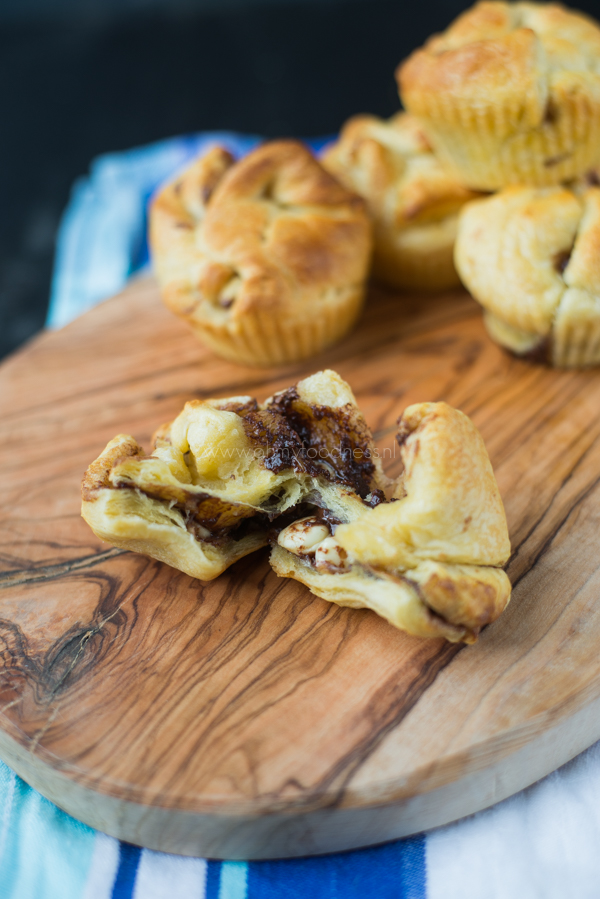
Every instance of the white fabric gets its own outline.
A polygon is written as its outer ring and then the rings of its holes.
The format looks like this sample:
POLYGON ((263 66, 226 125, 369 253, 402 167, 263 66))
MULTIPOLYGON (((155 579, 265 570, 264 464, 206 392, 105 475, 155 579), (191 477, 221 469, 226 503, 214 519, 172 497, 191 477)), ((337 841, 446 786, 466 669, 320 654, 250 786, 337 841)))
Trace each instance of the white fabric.
POLYGON ((163 853, 144 850, 142 851, 136 877, 133 899, 204 899, 207 867, 207 860, 201 859, 180 857, 163 853))
POLYGON ((82 899, 111 899, 113 886, 119 862, 119 844, 117 840, 97 831, 95 838, 94 848, 82 899))
POLYGON ((428 899, 598 899, 600 895, 600 742, 537 784, 487 810, 430 833, 426 845, 428 899))

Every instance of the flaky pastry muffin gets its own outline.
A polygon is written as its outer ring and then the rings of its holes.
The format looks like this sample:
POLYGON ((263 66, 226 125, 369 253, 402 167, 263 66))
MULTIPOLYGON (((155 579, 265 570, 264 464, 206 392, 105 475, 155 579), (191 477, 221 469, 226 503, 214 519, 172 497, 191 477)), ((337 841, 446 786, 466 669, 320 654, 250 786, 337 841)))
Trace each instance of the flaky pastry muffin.
POLYGON ((600 161, 600 27, 592 19, 556 4, 489 2, 484 0, 461 15, 443 34, 434 36, 396 70, 400 92, 405 107, 420 118, 434 147, 451 172, 469 187, 491 191, 515 183, 551 185, 578 177, 600 161))
POLYGON ((349 386, 333 371, 320 372, 260 404, 250 397, 188 402, 178 417, 156 433, 154 450, 147 456, 131 435, 118 435, 87 470, 82 485, 82 515, 97 536, 118 547, 144 553, 201 580, 211 580, 239 558, 264 545, 289 509, 295 519, 303 508, 329 511, 342 520, 381 500, 387 482, 375 453, 372 437, 349 386))
POLYGON ((293 141, 277 141, 262 145, 237 163, 223 148, 215 147, 159 192, 150 209, 150 240, 155 269, 165 304, 188 323, 200 339, 220 355, 237 362, 262 365, 290 362, 312 355, 341 338, 352 327, 362 307, 371 250, 371 224, 362 199, 348 191, 329 174, 302 144, 293 141))
POLYGON ((308 586, 314 594, 340 605, 371 609, 402 630, 423 637, 443 637, 453 642, 474 642, 481 628, 496 619, 509 602, 511 586, 502 566, 511 554, 504 510, 487 453, 480 434, 467 416, 444 403, 423 403, 408 407, 399 422, 399 440, 404 470, 395 487, 393 501, 363 511, 347 523, 323 522, 306 518, 283 529, 271 554, 271 564, 278 575, 297 579, 308 586))
POLYGON ((365 115, 350 119, 342 130, 338 141, 328 149, 322 159, 323 164, 346 186, 364 198, 374 223, 374 244, 372 271, 375 278, 396 287, 420 290, 440 290, 460 284, 453 262, 453 248, 457 225, 457 214, 462 205, 477 194, 466 188, 444 169, 433 152, 418 121, 409 114, 399 113, 387 121, 365 115))
POLYGON ((469 204, 461 213, 455 253, 456 266, 465 285, 485 309, 484 318, 488 332, 494 340, 514 353, 561 367, 581 367, 600 364, 600 188, 581 184, 572 187, 510 187, 492 197, 469 204))

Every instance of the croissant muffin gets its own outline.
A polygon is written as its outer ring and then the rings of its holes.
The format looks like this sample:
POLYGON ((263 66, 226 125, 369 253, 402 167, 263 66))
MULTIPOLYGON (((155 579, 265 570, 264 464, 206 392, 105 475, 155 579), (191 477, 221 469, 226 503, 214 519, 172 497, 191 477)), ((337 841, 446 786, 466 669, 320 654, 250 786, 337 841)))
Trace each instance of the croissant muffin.
POLYGON ((118 435, 87 470, 82 485, 82 515, 97 536, 115 546, 146 554, 203 581, 213 579, 239 558, 266 544, 278 518, 290 510, 325 510, 343 520, 382 500, 386 481, 374 449, 372 437, 348 385, 335 372, 325 371, 306 379, 259 405, 251 396, 188 402, 176 420, 158 430, 153 451, 148 456, 130 435, 118 435))
POLYGON ((408 407, 400 420, 398 437, 404 469, 395 487, 393 501, 365 510, 345 524, 326 523, 328 532, 323 534, 323 523, 306 518, 282 530, 270 557, 272 566, 278 575, 295 578, 308 586, 314 594, 339 605, 371 609, 402 630, 423 637, 445 637, 448 641, 473 643, 482 627, 495 620, 507 605, 512 587, 502 567, 511 552, 504 510, 487 452, 479 433, 467 416, 444 403, 423 403, 408 407))
POLYGON ((238 162, 223 149, 216 146, 160 191, 152 203, 150 213, 150 241, 156 273, 166 306, 187 322, 202 341, 223 357, 245 364, 270 365, 294 361, 314 354, 341 338, 352 327, 362 307, 371 250, 371 224, 363 201, 336 181, 301 143, 293 141, 277 141, 263 145, 238 162))
POLYGON ((322 162, 346 187, 357 192, 365 199, 374 224, 374 244, 372 271, 375 278, 396 287, 420 290, 442 290, 460 284, 453 262, 453 249, 457 226, 457 214, 462 204, 478 195, 466 188, 442 167, 432 150, 419 123, 410 114, 400 113, 386 121, 368 115, 353 117, 343 128, 339 139, 323 156, 322 162))
POLYGON ((570 189, 566 187, 537 188, 521 186, 510 187, 495 196, 469 204, 461 213, 455 253, 456 266, 465 285, 484 308, 484 319, 488 332, 496 342, 515 353, 562 367, 581 367, 600 364, 600 187, 579 184, 570 189))
POLYGON ((437 153, 455 177, 471 187, 482 190, 495 190, 514 183, 553 185, 582 175, 600 161, 600 27, 592 19, 556 4, 489 2, 485 0, 459 16, 445 33, 431 37, 422 49, 415 51, 396 71, 400 92, 405 107, 420 118, 437 153))

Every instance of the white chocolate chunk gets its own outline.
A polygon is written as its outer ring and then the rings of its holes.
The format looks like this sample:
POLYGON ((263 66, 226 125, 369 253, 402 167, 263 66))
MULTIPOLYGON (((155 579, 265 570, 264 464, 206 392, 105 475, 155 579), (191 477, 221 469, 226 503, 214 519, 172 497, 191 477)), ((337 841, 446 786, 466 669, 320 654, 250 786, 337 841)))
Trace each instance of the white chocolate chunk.
POLYGON ((315 566, 318 568, 336 568, 342 570, 350 568, 346 551, 330 536, 325 539, 320 543, 315 552, 315 566))
POLYGON ((202 479, 220 479, 225 480, 247 467, 247 454, 250 448, 250 444, 244 430, 243 422, 235 412, 214 408, 209 402, 195 403, 187 403, 184 409, 171 425, 171 441, 184 453, 190 451, 194 457, 197 472, 202 479))
POLYGON ((193 526, 193 530, 192 532, 196 539, 205 539, 211 536, 211 531, 199 523, 194 521, 193 526))
POLYGON ((313 517, 308 517, 297 521, 282 530, 278 537, 278 544, 283 548, 294 554, 307 554, 313 552, 322 541, 329 537, 330 531, 326 524, 313 517))

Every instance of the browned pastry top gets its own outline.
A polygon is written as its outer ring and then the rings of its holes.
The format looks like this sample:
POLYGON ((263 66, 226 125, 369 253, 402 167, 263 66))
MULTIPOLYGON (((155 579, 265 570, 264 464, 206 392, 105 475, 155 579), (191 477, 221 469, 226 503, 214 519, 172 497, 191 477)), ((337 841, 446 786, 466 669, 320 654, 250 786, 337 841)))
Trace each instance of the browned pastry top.
POLYGON ((236 163, 227 151, 216 146, 158 194, 152 208, 151 239, 158 274, 167 304, 178 314, 216 320, 236 319, 258 310, 284 310, 293 317, 305 317, 313 300, 323 301, 329 292, 363 281, 370 245, 370 225, 363 201, 338 183, 299 141, 283 140, 263 145, 236 163))
POLYGON ((434 35, 404 63, 397 68, 397 76, 402 95, 409 99, 412 94, 443 92, 488 103, 491 90, 496 101, 505 102, 513 95, 519 95, 527 113, 522 126, 536 124, 544 114, 552 114, 546 108, 549 92, 563 77, 600 88, 600 28, 591 18, 553 3, 545 4, 526 2, 509 3, 502 0, 483 0, 457 18, 443 34, 434 35))

